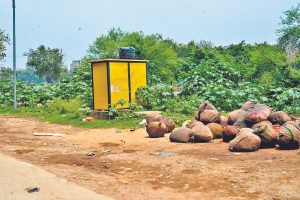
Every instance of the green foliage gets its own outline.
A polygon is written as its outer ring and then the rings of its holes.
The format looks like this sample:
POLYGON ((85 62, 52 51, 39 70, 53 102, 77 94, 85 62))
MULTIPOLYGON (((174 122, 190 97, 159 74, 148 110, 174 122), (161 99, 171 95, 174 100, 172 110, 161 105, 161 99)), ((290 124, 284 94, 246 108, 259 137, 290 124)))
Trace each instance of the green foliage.
POLYGON ((75 99, 64 99, 66 100, 59 99, 55 99, 51 101, 49 101, 46 105, 46 107, 49 112, 53 112, 57 111, 61 114, 63 114, 69 112, 73 112, 73 113, 84 110, 83 108, 82 110, 83 101, 77 98, 75 99))
POLYGON ((149 87, 141 87, 136 91, 136 95, 137 101, 139 104, 143 106, 147 109, 152 109, 165 110, 167 105, 168 101, 174 97, 174 95, 171 90, 171 88, 172 87, 161 84, 157 85, 156 85, 149 87))
POLYGON ((6 45, 9 44, 10 40, 9 36, 2 30, 0 28, 0 61, 2 61, 6 56, 6 45))
POLYGON ((279 36, 278 41, 279 45, 283 48, 288 51, 298 49, 299 51, 300 45, 300 3, 298 3, 298 5, 284 12, 284 17, 281 18, 281 27, 277 32, 279 36))
POLYGON ((0 80, 7 80, 12 79, 13 75, 13 70, 11 68, 7 67, 0 67, 0 80))
MULTIPOLYGON (((19 107, 35 115, 46 115, 49 120, 56 121, 60 120, 65 122, 82 123, 81 119, 86 116, 87 111, 92 108, 92 81, 89 60, 94 59, 118 58, 118 48, 124 46, 131 46, 135 48, 137 59, 145 59, 150 60, 147 73, 148 87, 139 88, 137 92, 137 104, 123 101, 115 102, 108 112, 111 122, 127 123, 131 125, 138 122, 141 118, 135 115, 133 111, 146 109, 159 110, 174 118, 177 123, 192 118, 200 102, 205 100, 211 102, 222 112, 228 112, 240 108, 243 103, 251 99, 267 104, 277 110, 283 110, 289 113, 300 113, 300 55, 296 56, 293 62, 287 59, 281 43, 277 45, 271 45, 266 43, 256 44, 248 44, 243 41, 237 44, 231 44, 227 46, 215 46, 211 43, 206 41, 197 42, 193 41, 186 44, 178 43, 171 39, 165 39, 159 34, 146 35, 141 32, 125 32, 119 29, 112 29, 105 35, 100 35, 89 48, 87 55, 81 61, 80 67, 75 70, 73 76, 46 74, 45 67, 49 68, 49 64, 54 55, 56 63, 63 61, 58 49, 52 49, 41 46, 36 50, 30 50, 28 54, 28 61, 31 67, 38 66, 34 70, 41 69, 39 75, 45 78, 48 82, 57 81, 53 83, 25 83, 18 80, 17 87, 17 99, 19 107), (131 111, 121 113, 116 106, 129 104, 131 111)), ((294 32, 285 32, 293 29, 298 22, 299 17, 298 13, 300 5, 286 13, 287 17, 282 21, 281 38, 294 32)), ((0 81, 0 105, 11 106, 13 98, 13 87, 11 79, 0 81)))
MULTIPOLYGON (((92 85, 90 69, 87 72, 87 68, 82 67, 75 72, 73 77, 65 76, 61 78, 59 82, 53 83, 52 84, 46 83, 27 83, 19 81, 17 83, 17 101, 20 106, 25 106, 34 107, 38 104, 42 104, 44 105, 48 102, 56 98, 65 99, 73 99, 78 98, 82 100, 86 107, 92 107, 92 90, 91 83, 92 85)), ((0 104, 5 104, 12 105, 13 101, 13 84, 12 80, 5 80, 0 82, 0 104)))
POLYGON ((282 76, 282 71, 286 66, 287 68, 287 63, 286 58, 284 52, 280 50, 277 46, 270 45, 265 43, 261 43, 263 44, 258 44, 253 47, 252 48, 250 54, 249 63, 248 63, 250 70, 248 70, 247 77, 250 80, 261 83, 262 84, 274 84, 278 83, 278 81, 282 82, 283 81, 287 78, 282 76))
POLYGON ((89 48, 87 57, 92 59, 118 58, 118 48, 125 46, 133 46, 136 50, 136 59, 146 59, 150 61, 148 65, 148 73, 152 75, 149 77, 149 81, 155 83, 161 81, 167 82, 174 81, 175 76, 172 69, 175 67, 178 61, 176 54, 168 40, 163 39, 161 35, 157 34, 145 35, 141 32, 133 32, 131 33, 125 32, 119 29, 111 29, 107 35, 102 35, 95 40, 95 41, 89 48))
POLYGON ((49 83, 56 81, 63 73, 66 73, 66 69, 63 65, 63 56, 60 50, 61 49, 55 48, 52 49, 43 45, 41 45, 35 50, 31 49, 26 53, 23 55, 27 56, 27 67, 32 68, 35 72, 40 78, 43 78, 49 83))
POLYGON ((86 118, 86 113, 79 112, 75 113, 69 113, 61 114, 58 112, 49 112, 44 105, 38 108, 24 107, 19 107, 16 113, 13 110, 13 106, 0 105, 0 114, 4 115, 15 116, 27 116, 34 117, 42 121, 46 121, 51 123, 71 125, 74 126, 90 128, 139 128, 138 124, 142 119, 141 117, 135 116, 131 114, 127 118, 126 114, 113 120, 95 120, 90 122, 86 122, 81 119, 86 118))

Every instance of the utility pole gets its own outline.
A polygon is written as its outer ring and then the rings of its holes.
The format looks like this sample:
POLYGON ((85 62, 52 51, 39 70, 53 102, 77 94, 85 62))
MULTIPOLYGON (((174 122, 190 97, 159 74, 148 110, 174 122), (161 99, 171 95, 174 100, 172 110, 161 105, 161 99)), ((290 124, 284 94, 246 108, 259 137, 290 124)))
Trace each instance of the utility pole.
POLYGON ((17 109, 16 94, 16 38, 15 17, 15 8, 16 8, 15 4, 15 0, 12 0, 13 16, 13 77, 14 81, 13 79, 14 84, 13 82, 14 90, 14 111, 18 110, 17 109))

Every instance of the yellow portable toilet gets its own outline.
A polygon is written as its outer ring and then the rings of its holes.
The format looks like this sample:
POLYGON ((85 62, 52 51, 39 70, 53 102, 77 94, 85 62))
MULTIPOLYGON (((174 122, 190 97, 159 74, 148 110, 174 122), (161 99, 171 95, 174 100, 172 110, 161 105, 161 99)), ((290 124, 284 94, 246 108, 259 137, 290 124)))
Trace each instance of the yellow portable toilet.
POLYGON ((128 102, 135 102, 136 98, 135 93, 138 87, 146 86, 146 78, 147 66, 148 60, 120 59, 106 59, 102 60, 91 61, 92 74, 93 86, 93 107, 95 111, 106 111, 113 106, 115 102, 119 102, 121 100, 125 100, 127 103, 123 106, 119 105, 115 108, 120 109, 124 109, 129 108, 128 102))

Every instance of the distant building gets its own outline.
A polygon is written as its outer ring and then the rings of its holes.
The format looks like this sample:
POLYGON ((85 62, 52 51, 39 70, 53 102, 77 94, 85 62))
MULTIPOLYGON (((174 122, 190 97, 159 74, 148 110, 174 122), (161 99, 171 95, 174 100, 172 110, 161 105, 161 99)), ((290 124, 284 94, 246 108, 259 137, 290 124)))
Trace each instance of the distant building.
POLYGON ((70 66, 70 74, 74 74, 73 73, 78 66, 79 68, 80 62, 80 60, 73 60, 70 66))

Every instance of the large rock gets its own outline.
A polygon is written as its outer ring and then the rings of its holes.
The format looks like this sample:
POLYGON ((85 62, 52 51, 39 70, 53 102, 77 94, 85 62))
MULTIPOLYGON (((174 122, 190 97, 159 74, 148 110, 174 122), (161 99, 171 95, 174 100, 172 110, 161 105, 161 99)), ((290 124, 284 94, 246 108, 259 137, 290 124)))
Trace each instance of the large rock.
POLYGON ((237 136, 244 133, 249 133, 253 134, 253 129, 249 128, 243 128, 239 129, 239 132, 237 134, 237 136))
POLYGON ((167 129, 166 133, 170 133, 171 132, 175 129, 175 125, 174 121, 170 118, 168 117, 166 117, 162 119, 161 122, 162 122, 166 125, 167 129))
POLYGON ((292 119, 289 115, 282 111, 279 111, 271 113, 271 115, 269 117, 269 121, 273 123, 274 124, 283 124, 288 121, 291 121, 292 119))
POLYGON ((247 126, 244 120, 242 119, 240 119, 238 120, 232 125, 240 129, 243 128, 247 128, 247 126))
POLYGON ((199 125, 205 125, 201 122, 196 120, 194 120, 190 121, 190 122, 186 124, 186 127, 191 129, 196 126, 199 125))
POLYGON ((229 113, 228 116, 228 125, 233 125, 236 121, 240 120, 244 120, 245 114, 246 116, 246 111, 239 109, 241 110, 236 110, 229 113))
POLYGON ((282 125, 284 126, 289 124, 292 125, 298 129, 299 131, 300 129, 300 124, 299 124, 295 121, 288 121, 282 125))
POLYGON ((257 123, 252 126, 251 129, 253 129, 253 130, 261 126, 262 125, 266 125, 264 124, 272 126, 272 123, 269 121, 263 121, 258 123, 257 123))
POLYGON ((229 149, 230 151, 243 152, 248 152, 255 151, 259 149, 261 143, 261 139, 256 135, 251 133, 244 132, 240 134, 236 137, 236 138, 229 142, 229 149))
POLYGON ((213 139, 213 135, 209 128, 207 126, 203 125, 198 125, 194 127, 191 131, 191 135, 194 142, 208 142, 212 140, 213 139))
POLYGON ((190 142, 191 138, 191 129, 185 127, 181 127, 183 128, 180 128, 173 130, 169 138, 171 142, 185 143, 190 142))
POLYGON ((214 110, 204 110, 200 115, 200 121, 204 123, 205 124, 212 123, 216 122, 214 123, 219 123, 221 122, 220 113, 218 111, 214 110))
POLYGON ((165 124, 161 122, 152 122, 146 125, 146 130, 150 138, 153 138, 164 137, 165 134, 167 130, 167 128, 165 124))
POLYGON ((275 147, 275 146, 277 142, 277 133, 275 129, 274 130, 272 126, 270 123, 264 122, 260 122, 260 123, 253 125, 254 129, 253 133, 258 136, 260 137, 261 141, 261 148, 271 148, 275 147))
POLYGON ((300 131, 298 128, 291 124, 286 124, 288 125, 282 126, 277 138, 277 144, 278 144, 280 149, 297 149, 299 148, 300 136, 300 131))
POLYGON ((222 133, 222 137, 224 142, 228 142, 234 139, 235 138, 239 131, 236 127, 232 126, 228 125, 230 126, 226 126, 223 131, 222 133))
POLYGON ((146 119, 147 123, 148 124, 152 122, 158 122, 162 120, 163 118, 164 117, 160 114, 155 112, 151 113, 150 113, 146 115, 146 119))
POLYGON ((217 139, 218 138, 222 138, 223 126, 219 124, 215 123, 211 123, 207 124, 208 129, 209 128, 213 135, 213 137, 217 139))
POLYGON ((195 119, 199 121, 200 120, 200 116, 203 111, 206 110, 214 110, 218 111, 217 110, 211 103, 204 101, 205 102, 201 102, 197 111, 195 114, 195 119))
POLYGON ((256 104, 254 108, 249 109, 246 114, 244 119, 247 125, 247 126, 251 127, 252 126, 256 123, 257 123, 268 120, 268 119, 272 112, 271 108, 263 104, 256 104))
POLYGON ((255 100, 250 100, 245 103, 243 105, 241 109, 245 111, 247 111, 254 108, 258 102, 255 100))
POLYGON ((220 125, 224 126, 223 127, 227 126, 228 122, 228 117, 222 116, 221 114, 220 118, 221 120, 220 125))
POLYGON ((198 110, 200 113, 204 111, 205 110, 216 110, 217 112, 217 110, 211 103, 204 101, 206 102, 202 102, 199 106, 198 110))

